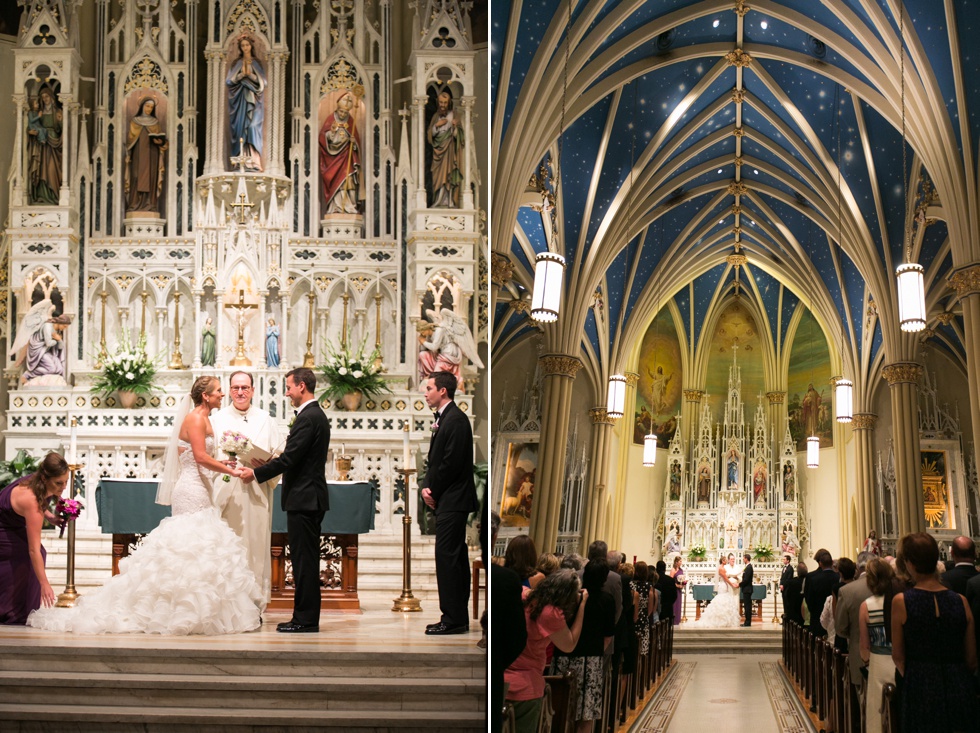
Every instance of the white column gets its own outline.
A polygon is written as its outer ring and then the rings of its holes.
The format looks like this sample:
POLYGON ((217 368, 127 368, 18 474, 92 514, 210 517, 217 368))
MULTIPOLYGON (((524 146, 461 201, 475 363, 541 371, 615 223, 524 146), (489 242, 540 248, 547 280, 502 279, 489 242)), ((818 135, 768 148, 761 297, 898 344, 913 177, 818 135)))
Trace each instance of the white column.
POLYGON ((226 310, 223 306, 223 297, 225 291, 216 289, 215 291, 216 305, 215 331, 216 345, 216 355, 215 368, 219 369, 223 368, 223 355, 222 348, 223 340, 222 336, 224 331, 226 315, 226 310))
POLYGON ((202 330, 203 326, 201 308, 201 301, 202 291, 196 288, 193 292, 193 303, 195 319, 194 321, 195 325, 194 331, 195 337, 193 348, 193 367, 198 368, 202 367, 201 360, 202 330))
POLYGON ((259 305, 258 309, 259 319, 260 348, 259 353, 259 366, 263 368, 267 368, 266 350, 265 341, 265 330, 267 325, 266 304, 266 299, 268 294, 268 290, 259 290, 259 305))
POLYGON ((473 180, 471 165, 474 136, 472 119, 475 96, 465 96, 460 99, 460 106, 463 111, 464 143, 462 173, 463 179, 460 203, 460 207, 465 210, 470 210, 474 208, 472 184, 473 180))
POLYGON ((425 105, 427 101, 427 97, 423 95, 414 98, 415 111, 412 116, 413 136, 415 144, 417 166, 416 177, 418 184, 416 191, 416 209, 427 208, 427 193, 425 189, 425 157, 424 152, 426 143, 425 132, 426 121, 425 116, 425 105))

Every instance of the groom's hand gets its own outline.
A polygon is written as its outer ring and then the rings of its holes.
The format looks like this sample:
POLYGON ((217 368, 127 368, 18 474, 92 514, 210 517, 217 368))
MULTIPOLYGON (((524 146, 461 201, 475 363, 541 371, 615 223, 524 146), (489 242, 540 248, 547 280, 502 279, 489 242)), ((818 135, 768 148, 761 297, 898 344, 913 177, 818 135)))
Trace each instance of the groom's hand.
POLYGON ((243 482, 248 483, 254 480, 254 473, 252 469, 248 468, 241 469, 241 473, 240 477, 243 482))

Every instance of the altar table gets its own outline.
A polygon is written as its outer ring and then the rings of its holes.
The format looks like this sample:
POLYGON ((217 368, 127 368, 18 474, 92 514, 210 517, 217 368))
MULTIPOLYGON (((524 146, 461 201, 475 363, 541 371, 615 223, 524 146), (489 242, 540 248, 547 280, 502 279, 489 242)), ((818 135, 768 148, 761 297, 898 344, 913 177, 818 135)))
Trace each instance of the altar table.
MULTIPOLYGON (((357 574, 358 568, 358 535, 374 529, 375 503, 375 488, 367 482, 337 482, 328 484, 330 506, 321 525, 321 608, 335 610, 359 610, 357 574)), ((96 505, 102 530, 113 535, 112 575, 119 573, 119 561, 164 519, 171 515, 171 508, 154 503, 158 482, 147 480, 102 478, 96 490, 96 505)), ((272 561, 270 610, 290 610, 294 601, 286 531, 286 514, 281 509, 281 485, 276 487, 273 497, 273 510, 270 552, 272 561)))
MULTIPOLYGON (((713 585, 709 584, 692 585, 692 597, 696 603, 696 620, 700 619, 702 611, 713 598, 715 594, 713 585)), ((767 586, 760 584, 754 584, 752 596, 753 616, 757 621, 762 622, 762 606, 763 602, 767 596, 767 586)), ((740 617, 744 614, 741 598, 739 598, 739 611, 740 617)))

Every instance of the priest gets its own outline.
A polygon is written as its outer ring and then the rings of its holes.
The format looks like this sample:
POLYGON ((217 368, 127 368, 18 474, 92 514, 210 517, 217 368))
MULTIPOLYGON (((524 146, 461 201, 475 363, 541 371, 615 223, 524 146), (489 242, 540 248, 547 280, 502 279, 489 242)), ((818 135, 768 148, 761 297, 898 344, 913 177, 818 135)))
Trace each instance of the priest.
MULTIPOLYGON (((263 596, 263 611, 270 598, 271 582, 271 558, 270 554, 272 511, 272 498, 277 480, 260 483, 253 481, 245 483, 240 479, 231 477, 228 483, 219 478, 214 482, 214 501, 228 525, 241 537, 246 547, 249 566, 255 575, 263 596)), ((235 431, 244 435, 257 446, 273 452, 281 446, 282 441, 277 424, 267 412, 251 404, 254 391, 252 375, 243 371, 235 371, 230 377, 230 392, 232 404, 224 407, 212 416, 212 424, 218 443, 226 430, 235 431)))

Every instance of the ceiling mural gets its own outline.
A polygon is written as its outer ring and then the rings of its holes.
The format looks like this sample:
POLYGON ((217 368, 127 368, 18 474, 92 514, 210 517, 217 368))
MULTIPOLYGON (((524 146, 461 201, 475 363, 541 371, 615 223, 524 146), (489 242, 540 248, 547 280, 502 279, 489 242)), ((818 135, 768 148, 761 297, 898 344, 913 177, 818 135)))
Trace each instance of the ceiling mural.
POLYGON ((730 367, 736 362, 741 371, 741 394, 745 407, 746 420, 751 421, 760 398, 764 400, 766 389, 764 374, 761 334, 753 316, 743 304, 736 300, 726 306, 718 318, 709 343, 705 387, 707 403, 719 422, 723 419, 728 388, 730 367))
POLYGON ((673 437, 677 427, 677 416, 680 412, 683 386, 683 374, 681 352, 673 317, 668 308, 663 308, 650 325, 641 343, 637 365, 638 380, 634 421, 634 443, 642 444, 644 436, 652 432, 657 435, 659 447, 666 448, 673 437))
POLYGON ((821 448, 831 447, 833 442, 832 387, 828 345, 819 326, 809 311, 803 311, 793 340, 788 372, 786 402, 790 431, 798 450, 805 450, 807 436, 818 435, 821 448))

